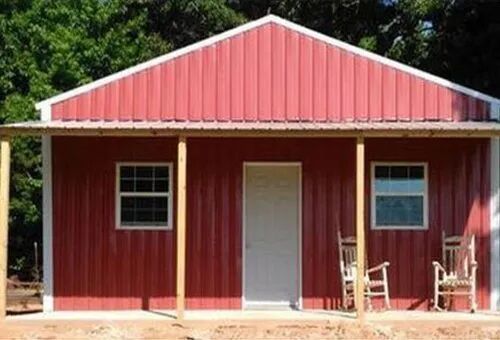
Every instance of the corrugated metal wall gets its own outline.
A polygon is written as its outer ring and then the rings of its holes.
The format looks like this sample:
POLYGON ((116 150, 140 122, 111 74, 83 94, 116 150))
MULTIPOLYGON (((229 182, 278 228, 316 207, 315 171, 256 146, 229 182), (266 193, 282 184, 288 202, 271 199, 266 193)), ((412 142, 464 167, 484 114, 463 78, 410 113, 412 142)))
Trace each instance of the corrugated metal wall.
MULTIPOLYGON (((370 260, 375 263, 385 260, 392 262, 389 273, 392 301, 394 308, 426 308, 432 292, 433 275, 431 261, 441 259, 441 231, 444 229, 448 235, 453 234, 474 233, 476 237, 476 259, 479 265, 477 281, 479 307, 484 308, 489 307, 490 278, 490 267, 489 174, 489 139, 478 140, 462 139, 390 140, 368 140, 366 152, 368 161, 428 161, 429 181, 429 230, 424 232, 406 231, 370 231, 369 246, 370 260)), ((466 298, 457 301, 456 307, 465 307, 466 298)))
POLYGON ((55 310, 106 309, 140 309, 157 308, 174 305, 175 287, 175 238, 173 232, 151 231, 115 231, 115 161, 172 161, 176 159, 176 139, 150 139, 80 138, 53 137, 53 209, 54 291, 55 297, 54 304, 55 310))
POLYGON ((53 137, 53 196, 54 224, 53 228, 55 309, 110 309, 157 308, 173 304, 175 293, 175 239, 172 232, 115 230, 115 161, 172 161, 176 159, 176 140, 166 139, 114 139, 53 137))
MULTIPOLYGON (((241 308, 242 171, 243 161, 301 161, 303 165, 303 295, 305 308, 335 308, 339 306, 340 291, 336 231, 340 227, 344 234, 354 234, 354 139, 188 139, 188 224, 187 247, 187 308, 241 308)), ((54 137, 53 148, 54 170, 54 251, 55 309, 101 309, 170 308, 174 306, 175 287, 175 232, 114 231, 115 161, 175 161, 175 139, 147 139, 54 137)), ((489 234, 488 203, 489 173, 488 140, 470 139, 389 139, 367 139, 367 160, 429 161, 429 183, 430 227, 428 231, 367 231, 370 263, 390 260, 390 287, 393 306, 397 308, 427 308, 432 291, 431 261, 440 257, 441 228, 453 233, 473 232, 477 235, 478 295, 481 309, 489 306, 489 234)))
POLYGON ((269 23, 220 42, 185 55, 53 105, 52 110, 52 119, 79 120, 128 120, 253 121, 365 121, 486 120, 489 113, 489 104, 445 87, 310 38, 277 24, 269 23))

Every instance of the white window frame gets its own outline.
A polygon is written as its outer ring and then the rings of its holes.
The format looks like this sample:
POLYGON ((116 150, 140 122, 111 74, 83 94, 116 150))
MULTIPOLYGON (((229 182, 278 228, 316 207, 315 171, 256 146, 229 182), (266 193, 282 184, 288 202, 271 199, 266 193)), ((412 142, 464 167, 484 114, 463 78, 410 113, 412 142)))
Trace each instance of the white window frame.
POLYGON ((115 176, 116 180, 115 189, 115 230, 140 230, 163 231, 168 231, 173 229, 172 221, 173 207, 173 162, 117 162, 115 168, 115 176), (129 226, 125 226, 121 224, 121 196, 129 196, 160 197, 168 197, 168 220, 166 225, 151 226, 147 225, 143 226, 139 225, 129 226), (151 192, 135 193, 121 193, 120 172, 120 168, 124 166, 158 166, 167 167, 169 172, 169 189, 167 193, 155 193, 151 192))
MULTIPOLYGON (((429 218, 428 205, 428 162, 371 162, 371 190, 370 194, 371 198, 371 230, 410 230, 421 231, 428 230, 428 222, 429 218), (423 225, 416 226, 402 225, 385 225, 381 226, 376 224, 376 201, 377 193, 375 189, 375 168, 378 166, 423 166, 424 170, 424 181, 423 204, 423 225)), ((413 193, 382 193, 381 196, 388 196, 392 195, 403 196, 421 196, 422 192, 417 192, 413 193)))

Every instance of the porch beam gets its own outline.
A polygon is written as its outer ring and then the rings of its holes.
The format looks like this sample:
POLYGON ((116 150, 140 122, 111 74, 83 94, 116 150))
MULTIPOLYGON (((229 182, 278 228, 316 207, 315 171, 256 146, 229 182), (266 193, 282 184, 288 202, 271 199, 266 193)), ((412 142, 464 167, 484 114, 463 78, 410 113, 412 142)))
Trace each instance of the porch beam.
POLYGON ((182 320, 184 319, 185 302, 185 281, 186 231, 186 188, 187 154, 186 137, 180 136, 178 140, 178 147, 177 151, 178 155, 177 170, 177 228, 176 232, 177 240, 176 291, 176 303, 177 319, 182 320))
POLYGON ((357 246, 356 250, 357 254, 356 259, 357 259, 356 266, 357 277, 355 291, 355 297, 357 316, 358 320, 364 320, 364 292, 365 252, 365 217, 364 213, 365 179, 365 145, 363 136, 356 139, 356 242, 357 246))
POLYGON ((496 129, 486 130, 465 130, 456 129, 446 130, 418 129, 412 130, 408 129, 368 130, 291 130, 267 130, 237 129, 233 130, 215 129, 181 129, 143 128, 139 127, 133 128, 122 128, 94 127, 90 128, 76 127, 63 128, 59 127, 18 127, 0 126, 0 134, 14 136, 20 135, 37 136, 41 135, 62 136, 115 136, 138 137, 174 137, 180 134, 188 134, 193 137, 242 138, 330 138, 334 137, 345 138, 370 137, 375 138, 489 138, 500 137, 500 130, 496 129))
POLYGON ((8 240, 9 201, 9 190, 10 168, 10 138, 5 136, 0 138, 0 319, 4 319, 6 315, 7 279, 7 262, 8 240))

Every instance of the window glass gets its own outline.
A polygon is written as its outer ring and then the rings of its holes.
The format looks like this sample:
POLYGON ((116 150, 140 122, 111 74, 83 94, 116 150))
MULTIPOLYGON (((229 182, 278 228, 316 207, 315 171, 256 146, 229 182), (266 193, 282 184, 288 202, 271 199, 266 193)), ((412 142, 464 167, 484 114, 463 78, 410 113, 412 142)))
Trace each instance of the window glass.
POLYGON ((374 190, 372 199, 375 217, 373 223, 374 228, 394 227, 403 228, 424 228, 426 211, 425 206, 426 182, 424 165, 375 165, 373 173, 374 190))
POLYGON ((168 165, 139 165, 123 165, 119 166, 119 226, 123 228, 139 228, 143 227, 150 228, 161 228, 170 227, 169 223, 170 219, 170 187, 169 180, 171 167, 168 165))
POLYGON ((376 196, 376 220, 378 226, 423 226, 423 197, 411 196, 376 196))

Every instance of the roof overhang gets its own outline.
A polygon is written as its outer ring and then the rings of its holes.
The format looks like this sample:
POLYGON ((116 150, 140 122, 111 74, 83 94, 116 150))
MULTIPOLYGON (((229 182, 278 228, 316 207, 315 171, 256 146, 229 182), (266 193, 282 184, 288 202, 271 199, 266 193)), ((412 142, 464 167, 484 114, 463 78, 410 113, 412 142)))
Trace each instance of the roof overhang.
POLYGON ((88 136, 113 136, 136 137, 167 136, 176 136, 180 135, 196 137, 353 137, 357 136, 374 137, 446 137, 450 138, 467 137, 481 138, 500 137, 500 123, 496 122, 380 122, 324 123, 290 122, 286 123, 270 122, 194 122, 162 121, 151 122, 137 121, 33 121, 9 124, 0 126, 0 135, 10 136, 23 135, 88 136))

